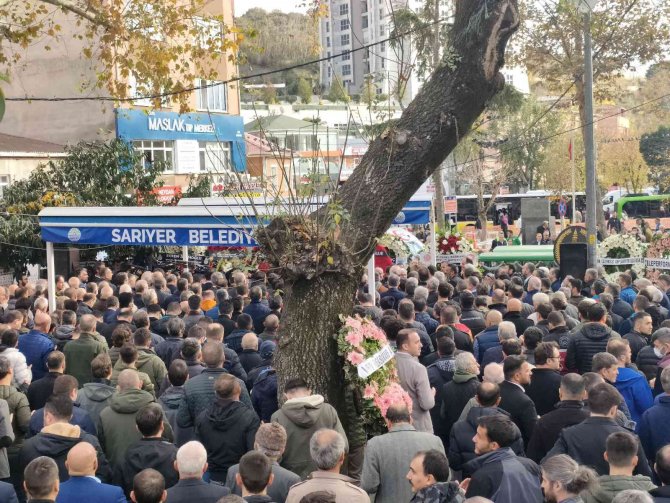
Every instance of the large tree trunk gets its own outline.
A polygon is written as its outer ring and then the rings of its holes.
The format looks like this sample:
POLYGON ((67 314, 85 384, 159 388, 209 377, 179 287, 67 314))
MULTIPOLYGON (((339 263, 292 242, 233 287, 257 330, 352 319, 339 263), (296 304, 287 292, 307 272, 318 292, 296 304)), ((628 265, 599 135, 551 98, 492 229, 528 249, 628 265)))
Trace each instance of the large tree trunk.
POLYGON ((322 393, 333 403, 340 403, 343 385, 333 337, 340 326, 338 315, 351 312, 353 297, 365 264, 373 252, 376 239, 383 234, 408 200, 469 131, 491 97, 503 87, 504 79, 500 73, 507 41, 519 25, 517 0, 457 0, 451 48, 458 58, 452 66, 444 64, 437 68, 399 120, 372 142, 360 164, 328 205, 307 218, 277 218, 257 234, 261 246, 282 270, 287 283, 287 294, 280 332, 281 336, 276 362, 281 386, 288 378, 301 377, 307 379, 316 392, 322 393), (345 216, 335 220, 334 214, 345 216))

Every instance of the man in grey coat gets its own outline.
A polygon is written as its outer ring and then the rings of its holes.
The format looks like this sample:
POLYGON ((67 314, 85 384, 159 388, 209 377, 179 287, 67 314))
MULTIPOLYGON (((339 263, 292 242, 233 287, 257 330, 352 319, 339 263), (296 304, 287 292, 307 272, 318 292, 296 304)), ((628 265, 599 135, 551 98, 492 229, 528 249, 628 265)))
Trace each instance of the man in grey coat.
POLYGON ((420 432, 413 427, 410 414, 405 403, 390 406, 387 412, 386 420, 389 432, 385 434, 371 438, 366 447, 361 479, 361 488, 370 494, 376 494, 374 503, 390 503, 411 501, 412 496, 412 489, 406 478, 410 463, 418 451, 437 450, 444 454, 444 447, 440 438, 430 433, 420 432))
MULTIPOLYGON (((285 428, 277 422, 271 423, 262 423, 258 430, 255 437, 254 450, 264 454, 272 461, 272 473, 274 477, 272 483, 267 489, 268 496, 276 503, 284 503, 288 494, 290 487, 300 481, 300 477, 296 474, 280 466, 278 462, 285 449, 287 440, 287 436, 285 428)), ((239 463, 229 468, 226 480, 226 486, 230 489, 231 493, 241 496, 242 492, 241 488, 236 484, 236 479, 235 475, 239 472, 239 463)))
POLYGON ((427 370, 418 360, 422 346, 420 337, 414 328, 399 330, 396 338, 397 350, 395 357, 398 375, 402 387, 410 396, 413 403, 412 414, 413 424, 417 431, 433 433, 433 428, 430 411, 435 406, 435 389, 430 387, 427 370))

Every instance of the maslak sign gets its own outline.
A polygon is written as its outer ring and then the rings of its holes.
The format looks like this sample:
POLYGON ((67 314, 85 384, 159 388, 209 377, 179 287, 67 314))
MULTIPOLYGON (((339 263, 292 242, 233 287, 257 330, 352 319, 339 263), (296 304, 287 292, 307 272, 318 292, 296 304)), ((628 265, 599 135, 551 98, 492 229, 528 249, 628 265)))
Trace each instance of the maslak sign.
POLYGON ((116 245, 169 246, 223 246, 254 247, 258 245, 250 234, 252 229, 236 228, 168 228, 123 227, 42 227, 42 240, 58 243, 87 244, 116 245))

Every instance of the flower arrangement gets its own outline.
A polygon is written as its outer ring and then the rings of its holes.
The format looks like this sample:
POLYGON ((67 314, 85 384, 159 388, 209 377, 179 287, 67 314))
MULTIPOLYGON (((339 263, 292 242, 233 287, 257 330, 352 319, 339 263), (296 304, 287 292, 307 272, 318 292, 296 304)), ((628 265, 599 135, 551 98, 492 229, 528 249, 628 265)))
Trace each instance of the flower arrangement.
MULTIPOLYGON (((642 258, 645 257, 647 245, 637 240, 634 236, 625 234, 615 234, 609 236, 600 243, 598 251, 600 257, 614 259, 642 258)), ((609 281, 616 281, 621 272, 630 269, 639 275, 643 273, 645 267, 643 261, 617 265, 605 264, 606 278, 609 281)))
POLYGON ((454 254, 467 253, 475 251, 474 244, 454 228, 450 228, 445 232, 438 232, 437 237, 437 242, 438 252, 445 255, 454 254))
MULTIPOLYGON (((664 235, 656 235, 648 246, 646 256, 647 259, 666 259, 670 258, 670 236, 664 235)), ((655 281, 660 274, 664 274, 668 269, 647 266, 646 277, 655 281)))
POLYGON ((369 319, 356 317, 341 317, 343 324, 337 336, 338 350, 339 355, 344 359, 344 373, 348 385, 362 392, 362 418, 366 428, 369 432, 382 433, 386 427, 384 421, 388 409, 392 404, 405 402, 411 412, 412 400, 399 384, 395 363, 393 358, 365 378, 360 376, 358 367, 366 360, 382 350, 388 343, 385 333, 369 319))

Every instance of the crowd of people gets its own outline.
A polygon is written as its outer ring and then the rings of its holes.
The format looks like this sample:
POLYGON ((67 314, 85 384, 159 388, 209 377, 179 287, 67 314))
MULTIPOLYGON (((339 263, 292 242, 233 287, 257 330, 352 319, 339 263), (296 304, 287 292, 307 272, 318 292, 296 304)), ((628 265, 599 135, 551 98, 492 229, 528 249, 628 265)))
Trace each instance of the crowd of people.
POLYGON ((360 404, 355 396, 339 412, 298 376, 283 376, 281 398, 273 360, 280 337, 290 337, 291 327, 281 326, 283 281, 279 275, 260 271, 177 275, 157 270, 136 275, 103 267, 57 278, 56 310, 49 312, 46 283, 23 280, 0 291, 0 502, 117 503, 335 502, 340 503, 472 502, 519 503, 641 503, 670 501, 670 276, 660 275, 656 284, 629 271, 610 284, 599 270, 587 269, 584 278, 561 278, 559 269, 525 264, 518 270, 505 264, 485 275, 472 264, 441 264, 439 269, 414 263, 377 271, 374 293, 362 282, 353 303, 353 314, 373 319, 394 349, 398 379, 412 403, 391 403, 385 416, 387 432, 372 437, 359 426, 360 404))

